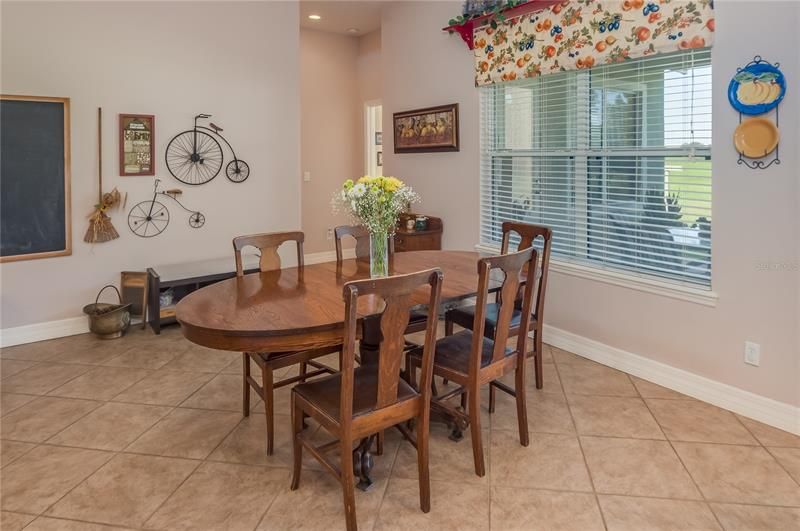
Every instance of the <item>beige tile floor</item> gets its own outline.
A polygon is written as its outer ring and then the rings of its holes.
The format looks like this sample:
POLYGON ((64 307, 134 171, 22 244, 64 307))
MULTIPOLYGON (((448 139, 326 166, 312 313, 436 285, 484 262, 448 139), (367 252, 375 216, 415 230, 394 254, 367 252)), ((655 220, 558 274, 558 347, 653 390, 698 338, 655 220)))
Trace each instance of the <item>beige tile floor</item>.
MULTIPOLYGON (((289 389, 277 393, 276 455, 265 456, 263 405, 254 399, 250 418, 240 416, 240 355, 192 346, 172 327, 158 337, 138 330, 117 341, 103 342, 86 335, 3 349, 0 353, 0 499, 2 531, 27 530, 200 529, 335 529, 343 527, 341 496, 338 484, 311 459, 306 459, 299 491, 289 491, 291 452, 289 433, 289 389)), ((545 353, 545 389, 529 388, 528 405, 531 442, 526 449, 519 445, 513 400, 500 393, 495 415, 483 410, 483 434, 488 474, 482 479, 474 475, 469 436, 459 443, 450 442, 444 425, 432 424, 431 456, 432 510, 428 515, 419 511, 415 451, 395 433, 389 433, 384 456, 376 456, 375 486, 369 493, 356 492, 360 529, 702 530, 800 530, 800 438, 549 346, 545 353)))

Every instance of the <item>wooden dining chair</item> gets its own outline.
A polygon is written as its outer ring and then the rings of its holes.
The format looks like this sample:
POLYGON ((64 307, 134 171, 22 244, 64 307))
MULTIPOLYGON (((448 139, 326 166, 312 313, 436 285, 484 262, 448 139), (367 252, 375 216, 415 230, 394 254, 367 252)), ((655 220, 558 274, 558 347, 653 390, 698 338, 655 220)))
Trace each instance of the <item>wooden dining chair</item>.
POLYGON ((343 295, 345 303, 344 340, 341 373, 297 385, 292 389, 293 465, 292 491, 299 488, 303 449, 308 450, 342 485, 347 529, 353 531, 357 529, 354 494, 353 446, 356 441, 364 438, 367 450, 378 433, 395 425, 417 449, 421 510, 426 513, 430 511, 430 485, 428 461, 429 423, 434 342, 436 337, 436 322, 429 320, 420 357, 422 383, 418 392, 400 376, 405 343, 404 333, 409 320, 415 293, 428 289, 427 303, 433 313, 438 307, 441 293, 442 273, 438 268, 410 274, 349 282, 344 286, 343 295), (380 317, 381 338, 378 364, 355 367, 355 353, 360 321, 357 309, 360 301, 374 308, 383 308, 380 317), (304 416, 313 418, 336 439, 316 447, 303 429, 304 416), (414 419, 416 435, 410 434, 403 423, 414 419), (325 453, 339 451, 339 462, 330 459, 325 453))
MULTIPOLYGON (((370 236, 368 230, 363 226, 347 226, 339 226, 334 229, 337 264, 341 265, 344 259, 343 253, 342 242, 343 238, 348 237, 355 239, 355 255, 356 259, 369 259, 370 255, 370 236)), ((427 324, 427 313, 420 311, 413 311, 405 334, 411 334, 425 331, 427 324)), ((390 257, 394 254, 394 238, 389 235, 389 244, 388 248, 390 257)))
MULTIPOLYGON (((335 374, 336 370, 315 360, 317 358, 341 351, 341 345, 335 345, 315 349, 286 352, 259 353, 255 352, 243 353, 243 414, 246 418, 250 411, 250 395, 249 391, 250 387, 264 400, 267 431, 267 455, 272 455, 274 450, 274 390, 281 387, 306 380, 322 374, 335 374), (276 382, 274 378, 274 371, 299 364, 299 375, 287 378, 276 382), (261 385, 252 377, 250 360, 256 363, 261 370, 261 385), (314 370, 308 372, 309 364, 314 370)), ((240 236, 233 239, 237 277, 243 276, 242 249, 249 246, 254 247, 260 251, 259 265, 262 272, 281 269, 281 260, 277 251, 281 244, 292 241, 296 243, 298 268, 304 267, 303 252, 304 233, 299 231, 293 231, 240 236)))
MULTIPOLYGON (((476 475, 485 476, 485 469, 480 421, 480 390, 482 385, 488 384, 515 370, 515 392, 520 440, 522 446, 528 446, 529 442, 525 393, 525 366, 528 335, 524 333, 517 334, 516 349, 506 347, 513 326, 512 321, 517 297, 524 274, 525 282, 522 299, 522 312, 518 326, 526 330, 530 323, 537 255, 535 248, 529 247, 521 251, 478 260, 478 271, 479 279, 474 321, 471 328, 442 338, 436 342, 433 373, 455 383, 460 387, 434 398, 436 407, 443 409, 455 418, 468 422, 470 426, 476 475), (492 338, 486 337, 485 331, 491 283, 491 275, 493 270, 500 270, 504 275, 499 294, 495 332, 492 338), (466 397, 467 413, 449 405, 446 401, 457 396, 466 397)), ((412 351, 408 357, 407 363, 410 382, 414 384, 416 369, 424 362, 418 351, 412 351)))
MULTIPOLYGON (((535 381, 537 389, 543 388, 542 339, 545 295, 547 283, 552 239, 552 231, 549 227, 525 223, 507 221, 502 223, 502 233, 501 254, 508 253, 512 235, 516 234, 519 238, 518 251, 531 247, 538 238, 542 239, 541 261, 535 300, 529 330, 533 332, 533 350, 528 355, 534 357, 535 381)), ((452 335, 455 323, 464 328, 472 328, 475 316, 475 305, 454 308, 445 315, 445 335, 452 335)), ((499 302, 487 304, 486 317, 484 331, 487 337, 494 338, 497 325, 499 302)), ((521 302, 518 298, 511 320, 510 338, 519 334, 521 317, 521 302)), ((499 382, 494 382, 490 389, 490 412, 494 412, 495 396, 495 389, 500 388, 509 393, 510 389, 499 382)))

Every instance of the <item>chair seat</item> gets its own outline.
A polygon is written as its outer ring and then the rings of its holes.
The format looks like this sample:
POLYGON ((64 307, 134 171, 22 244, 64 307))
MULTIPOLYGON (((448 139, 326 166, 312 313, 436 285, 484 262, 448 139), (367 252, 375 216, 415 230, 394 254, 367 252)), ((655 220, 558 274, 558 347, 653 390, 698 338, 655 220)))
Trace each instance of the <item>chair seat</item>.
MULTIPOLYGON (((447 318, 459 326, 470 329, 473 327, 476 307, 473 305, 456 308, 447 312, 447 318)), ((495 302, 487 304, 486 311, 484 336, 488 337, 494 337, 499 315, 500 304, 495 302)), ((522 312, 516 308, 513 311, 510 323, 510 328, 518 328, 520 324, 522 312)), ((531 327, 535 326, 535 319, 532 315, 531 320, 531 327)))
MULTIPOLYGON (((337 373, 320 379, 296 385, 292 390, 314 405, 336 421, 340 421, 341 374, 337 373)), ((353 416, 358 416, 374 411, 377 398, 378 380, 377 366, 367 366, 354 368, 353 416)), ((398 403, 418 396, 417 392, 401 378, 398 385, 398 403)))
MULTIPOLYGON (((465 330, 437 340, 434 357, 434 365, 444 367, 463 374, 468 374, 471 348, 473 333, 469 330, 465 330)), ((486 367, 491 363, 492 353, 494 342, 484 336, 481 357, 481 367, 486 367)), ((417 360, 421 360, 421 350, 410 353, 417 360)), ((506 356, 510 355, 515 351, 507 346, 504 351, 506 356)))

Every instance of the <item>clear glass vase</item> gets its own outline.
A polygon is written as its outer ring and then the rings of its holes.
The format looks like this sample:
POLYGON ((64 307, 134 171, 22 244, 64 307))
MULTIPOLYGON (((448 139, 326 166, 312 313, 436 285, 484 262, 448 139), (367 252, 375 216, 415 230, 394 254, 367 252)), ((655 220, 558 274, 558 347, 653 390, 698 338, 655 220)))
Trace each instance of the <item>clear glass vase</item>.
POLYGON ((378 278, 388 276, 388 267, 389 263, 388 248, 388 232, 370 232, 370 274, 371 278, 378 278))

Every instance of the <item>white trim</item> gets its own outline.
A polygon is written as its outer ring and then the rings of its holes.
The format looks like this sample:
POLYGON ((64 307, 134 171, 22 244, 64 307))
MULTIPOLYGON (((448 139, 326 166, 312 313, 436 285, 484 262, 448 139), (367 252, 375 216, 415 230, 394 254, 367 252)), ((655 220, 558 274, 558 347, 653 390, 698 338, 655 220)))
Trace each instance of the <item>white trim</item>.
POLYGON ((4 329, 0 330, 0 347, 8 347, 16 345, 81 334, 89 332, 88 318, 84 316, 60 320, 38 323, 4 329))
POLYGON ((776 401, 727 384, 723 383, 616 348, 545 324, 543 335, 544 342, 597 362, 620 370, 632 375, 753 419, 774 427, 800 435, 800 407, 776 401))
MULTIPOLYGON (((550 264, 550 271, 558 273, 586 279, 684 301, 711 307, 715 307, 718 300, 718 294, 713 291, 659 280, 606 269, 578 264, 552 258, 550 264)), ((480 252, 490 254, 497 254, 498 248, 484 244, 478 244, 474 248, 480 252)))
MULTIPOLYGON (((330 251, 323 251, 304 255, 304 261, 306 265, 319 264, 319 263, 332 262, 336 260, 336 253, 334 249, 330 251)), ((346 248, 342 250, 343 258, 348 259, 355 258, 355 248, 346 248)))
MULTIPOLYGON (((0 347, 6 347, 80 334, 89 333, 88 320, 84 315, 61 320, 37 323, 15 327, 7 328, 0 330, 0 347)), ((307 265, 336 261, 336 251, 323 251, 304 255, 304 260, 307 265)), ((342 249, 344 259, 355 258, 355 248, 342 249)), ((252 260, 253 256, 249 255, 244 258, 252 260)))

